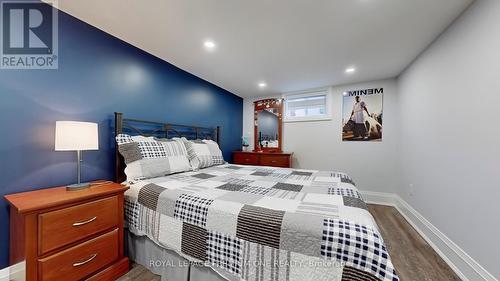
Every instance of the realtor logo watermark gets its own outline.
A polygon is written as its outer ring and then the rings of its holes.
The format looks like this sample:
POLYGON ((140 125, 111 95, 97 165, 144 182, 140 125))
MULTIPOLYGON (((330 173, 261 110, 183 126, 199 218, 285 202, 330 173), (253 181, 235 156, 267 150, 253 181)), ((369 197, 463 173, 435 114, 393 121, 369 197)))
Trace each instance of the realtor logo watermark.
POLYGON ((1 1, 1 33, 0 68, 5 69, 58 69, 58 19, 56 6, 58 5, 54 1, 43 3, 39 1, 1 1))

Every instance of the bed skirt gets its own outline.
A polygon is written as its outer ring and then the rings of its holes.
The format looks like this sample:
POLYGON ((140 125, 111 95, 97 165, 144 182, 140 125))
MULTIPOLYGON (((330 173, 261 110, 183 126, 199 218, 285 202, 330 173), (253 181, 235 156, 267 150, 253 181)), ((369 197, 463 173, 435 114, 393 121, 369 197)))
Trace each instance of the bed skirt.
POLYGON ((137 236, 125 229, 126 249, 129 259, 151 271, 151 272, 160 276, 162 281, 228 281, 210 268, 205 266, 193 264, 186 259, 182 257, 174 251, 163 248, 158 245, 145 236, 137 236))

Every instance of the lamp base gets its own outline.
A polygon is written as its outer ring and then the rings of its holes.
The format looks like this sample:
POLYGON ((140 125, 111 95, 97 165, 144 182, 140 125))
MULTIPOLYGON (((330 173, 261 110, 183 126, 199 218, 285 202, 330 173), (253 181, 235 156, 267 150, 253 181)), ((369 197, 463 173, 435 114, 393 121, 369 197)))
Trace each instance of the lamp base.
POLYGON ((85 189, 90 187, 90 183, 81 183, 79 184, 74 184, 66 186, 66 190, 69 191, 73 191, 85 189))

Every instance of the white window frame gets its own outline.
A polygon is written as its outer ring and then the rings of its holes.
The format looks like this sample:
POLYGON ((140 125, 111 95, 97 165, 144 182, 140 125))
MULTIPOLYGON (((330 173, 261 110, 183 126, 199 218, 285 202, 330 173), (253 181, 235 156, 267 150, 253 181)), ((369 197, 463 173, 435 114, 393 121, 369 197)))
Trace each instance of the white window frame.
POLYGON ((298 122, 321 121, 325 121, 332 120, 332 97, 331 88, 320 88, 316 89, 312 89, 303 91, 292 92, 283 94, 282 97, 284 100, 284 114, 283 122, 298 122), (287 110, 288 104, 287 102, 288 98, 304 98, 317 96, 324 94, 326 98, 325 105, 326 113, 322 116, 311 116, 291 117, 287 116, 287 110))

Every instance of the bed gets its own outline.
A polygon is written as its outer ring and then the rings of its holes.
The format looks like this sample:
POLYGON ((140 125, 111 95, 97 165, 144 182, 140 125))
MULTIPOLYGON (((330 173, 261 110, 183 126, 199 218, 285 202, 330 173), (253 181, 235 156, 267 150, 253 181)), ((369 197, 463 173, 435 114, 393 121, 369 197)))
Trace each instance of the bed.
MULTIPOLYGON (((131 188, 125 193, 125 212, 128 231, 128 250, 130 258, 153 272, 162 276, 162 280, 287 280, 291 281, 320 280, 399 280, 379 230, 352 179, 344 173, 309 170, 235 165, 226 163, 197 170, 126 182, 131 188)), ((190 138, 213 137, 219 142, 220 128, 213 129, 212 133, 201 133, 202 129, 195 129, 197 135, 190 138)), ((117 134, 123 132, 127 120, 119 115, 116 122, 117 134)), ((123 177, 123 161, 117 152, 117 178, 123 177)), ((163 129, 173 127, 163 123, 163 129)), ((162 130, 148 130, 156 134, 162 130)), ((142 134, 146 132, 133 130, 142 134)))

